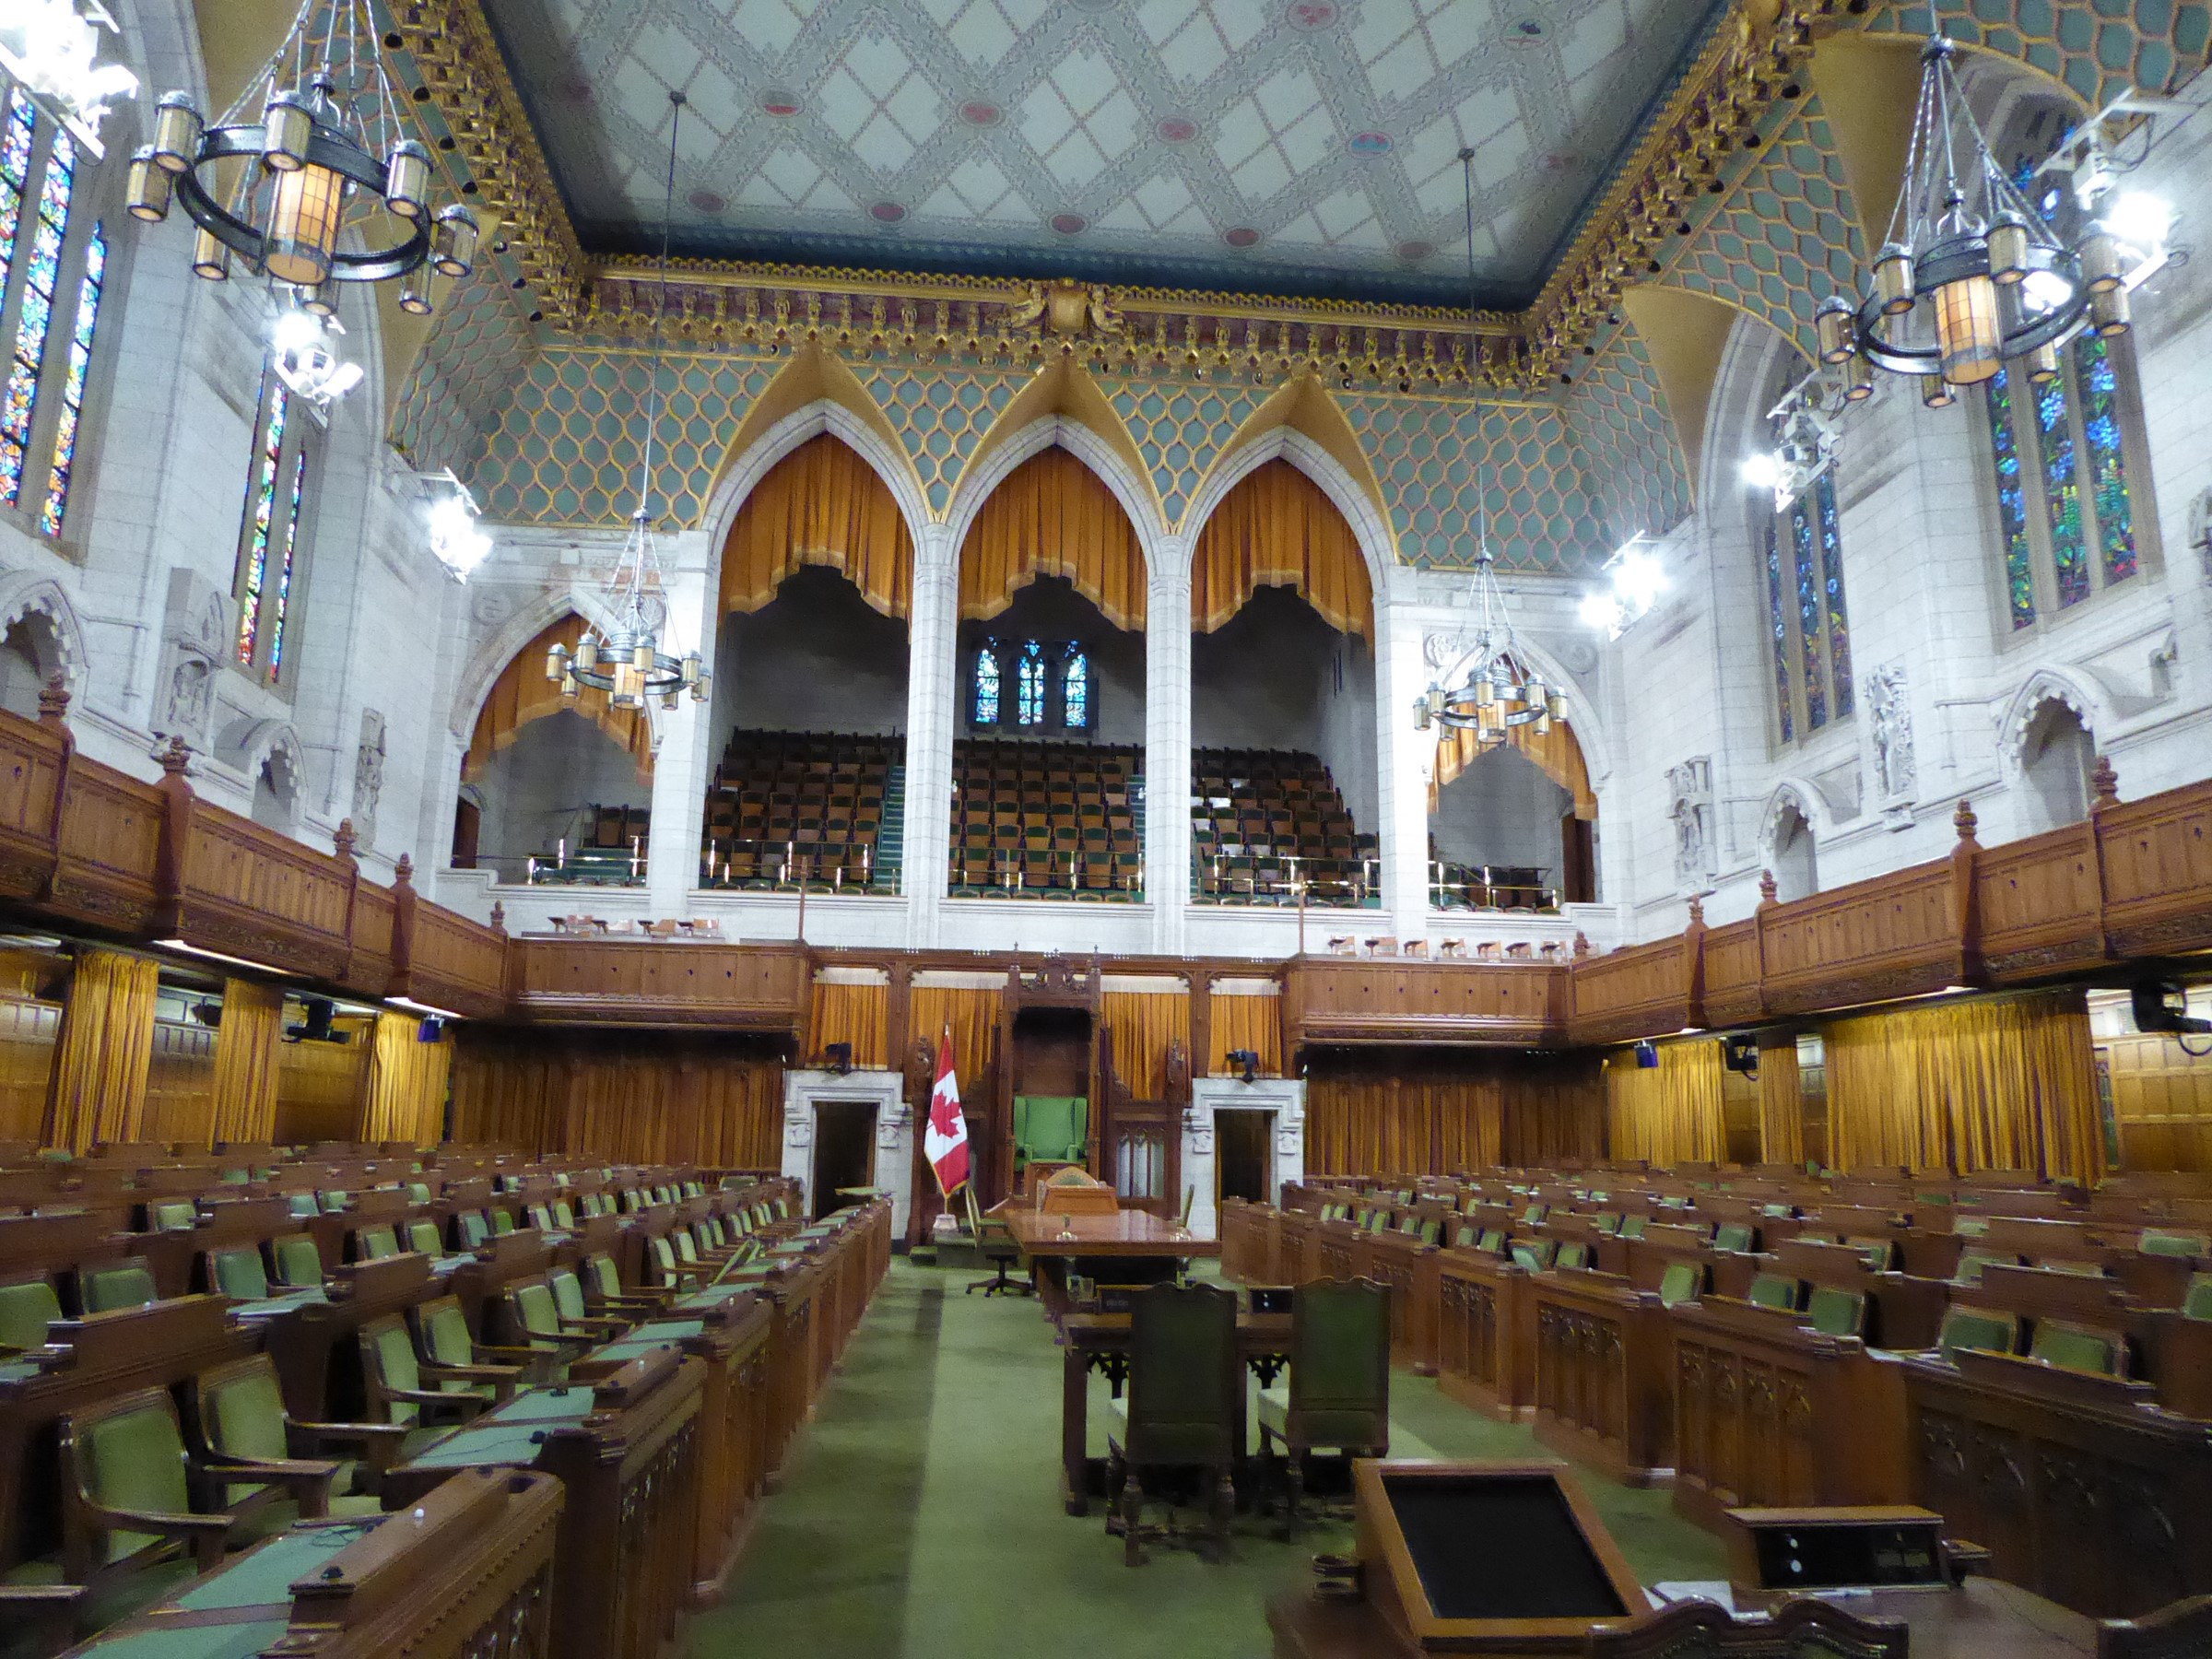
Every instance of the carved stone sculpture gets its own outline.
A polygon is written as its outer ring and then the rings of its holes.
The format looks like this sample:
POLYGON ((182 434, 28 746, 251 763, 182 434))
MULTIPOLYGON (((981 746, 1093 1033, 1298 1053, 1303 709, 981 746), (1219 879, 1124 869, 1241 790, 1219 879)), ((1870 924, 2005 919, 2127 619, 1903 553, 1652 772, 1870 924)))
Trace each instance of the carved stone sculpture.
POLYGON ((1699 888, 1709 885, 1713 868, 1713 801, 1710 757, 1695 757, 1667 771, 1671 816, 1676 833, 1676 876, 1678 886, 1699 888))

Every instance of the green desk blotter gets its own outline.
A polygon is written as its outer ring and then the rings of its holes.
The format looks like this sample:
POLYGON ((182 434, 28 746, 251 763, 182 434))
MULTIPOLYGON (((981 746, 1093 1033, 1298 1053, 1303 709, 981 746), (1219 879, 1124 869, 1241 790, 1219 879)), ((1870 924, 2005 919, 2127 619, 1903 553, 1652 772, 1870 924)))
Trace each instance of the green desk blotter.
POLYGON ((594 1390, 589 1386, 576 1384, 560 1387, 534 1388, 519 1394, 510 1401, 479 1417, 465 1432, 488 1425, 575 1421, 589 1414, 594 1405, 594 1390))
POLYGON ((289 1630, 288 1593, 286 1618, 224 1624, 142 1628, 98 1640, 88 1651, 105 1659, 250 1659, 282 1640, 289 1630))
POLYGON ((320 1288, 311 1288, 261 1300, 240 1303, 231 1310, 236 1316, 246 1319, 275 1317, 308 1304, 327 1301, 326 1292, 320 1288))
POLYGON ((535 1462, 549 1427, 559 1426, 521 1422, 481 1426, 462 1430, 423 1451, 412 1460, 413 1466, 423 1468, 456 1468, 495 1464, 525 1465, 535 1462))
POLYGON ((700 1320, 668 1320, 655 1322, 634 1331, 628 1336, 594 1350, 591 1357, 595 1360, 629 1361, 658 1347, 700 1335, 703 1333, 704 1322, 700 1320))
POLYGON ((178 1596, 173 1604, 177 1608, 191 1612, 289 1604, 291 1583, 318 1573, 329 1558, 368 1534, 382 1521, 364 1520, 324 1526, 311 1525, 287 1532, 178 1596))

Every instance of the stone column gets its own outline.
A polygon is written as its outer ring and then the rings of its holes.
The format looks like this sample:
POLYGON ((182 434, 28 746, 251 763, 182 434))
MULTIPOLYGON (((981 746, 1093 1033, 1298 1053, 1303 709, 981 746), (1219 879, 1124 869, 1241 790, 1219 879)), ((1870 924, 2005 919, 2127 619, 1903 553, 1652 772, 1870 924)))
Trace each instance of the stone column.
POLYGON ((1434 734, 1416 727, 1413 702, 1426 688, 1428 675, 1423 654, 1424 632, 1416 605, 1418 571, 1394 568, 1388 594, 1377 594, 1376 703, 1378 774, 1377 800, 1383 912, 1393 932, 1404 939, 1424 936, 1429 907, 1427 784, 1433 765, 1434 734))
MULTIPOLYGON (((679 694, 675 710, 652 709, 656 736, 646 886, 653 918, 679 918, 690 914, 690 893, 699 887, 706 786, 712 771, 710 704, 694 700, 688 692, 679 694)), ((696 649, 710 668, 715 660, 716 621, 704 535, 688 531, 661 542, 667 618, 662 633, 661 651, 678 659, 696 649)))
POLYGON ((1191 790, 1191 595, 1187 539, 1170 535, 1157 544, 1147 587, 1147 644, 1145 895, 1155 910, 1154 949, 1164 955, 1182 955, 1184 947, 1192 836, 1188 801, 1191 790))
POLYGON ((947 524, 927 524, 916 553, 910 629, 910 676, 905 760, 905 801, 901 886, 910 908, 909 945, 925 949, 938 943, 938 917, 947 887, 952 746, 957 725, 958 553, 947 524))

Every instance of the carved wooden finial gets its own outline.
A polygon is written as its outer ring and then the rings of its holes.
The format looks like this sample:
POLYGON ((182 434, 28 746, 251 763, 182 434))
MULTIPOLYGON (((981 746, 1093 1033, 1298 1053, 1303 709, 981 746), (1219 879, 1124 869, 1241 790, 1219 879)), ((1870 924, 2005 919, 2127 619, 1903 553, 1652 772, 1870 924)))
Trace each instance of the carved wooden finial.
POLYGON ((169 743, 159 757, 165 774, 171 776, 182 776, 186 771, 192 751, 181 736, 172 735, 169 743))
POLYGON ((394 867, 394 878, 395 886, 404 887, 411 887, 414 869, 410 854, 402 853, 394 867))
POLYGON ((1978 825, 1978 818, 1972 808, 1970 800, 1960 799, 1954 815, 1954 824, 1959 841, 1973 841, 1978 825))
POLYGON ((341 820, 333 836, 335 854, 341 860, 351 860, 356 853, 357 837, 352 819, 348 818, 341 820))
POLYGON ((2099 755, 2090 776, 2092 794, 2091 811, 2096 812, 2119 804, 2116 772, 2108 756, 2099 755))
POLYGON ((1692 925, 1702 925, 1704 919, 1701 896, 1693 895, 1688 901, 1688 920, 1692 925))
POLYGON ((1585 959, 1591 955, 1592 947, 1584 932, 1578 930, 1573 937, 1572 953, 1576 959, 1585 959))
POLYGON ((1771 904, 1776 901, 1778 891, 1777 882, 1771 871, 1762 869, 1759 884, 1759 900, 1762 905, 1771 904))
POLYGON ((505 913, 502 902, 495 900, 490 915, 490 924, 495 932, 504 935, 505 930, 505 913))
POLYGON ((58 672, 42 686, 39 697, 39 718, 42 724, 60 724, 64 719, 71 699, 64 677, 58 672))

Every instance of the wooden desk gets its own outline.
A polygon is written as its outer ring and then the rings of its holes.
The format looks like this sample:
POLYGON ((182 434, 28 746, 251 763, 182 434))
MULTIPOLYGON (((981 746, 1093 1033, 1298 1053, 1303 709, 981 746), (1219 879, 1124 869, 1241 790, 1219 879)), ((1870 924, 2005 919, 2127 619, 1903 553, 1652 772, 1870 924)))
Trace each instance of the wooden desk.
POLYGON ((1536 1437, 1553 1450, 1596 1465, 1630 1486, 1646 1486, 1672 1463, 1672 1340, 1667 1316, 1657 1297, 1610 1275, 1556 1269, 1529 1276, 1535 1341, 1535 1371, 1536 1437))
POLYGON ((1037 1258, 1091 1259, 1118 1261, 1212 1258, 1221 1255, 1220 1241, 1203 1238, 1147 1211, 1122 1209, 1112 1215, 1072 1215, 1065 1218, 1051 1210, 1037 1214, 1009 1213, 1003 1218, 1026 1254, 1037 1258))
POLYGON ((1535 1410, 1535 1341, 1529 1273, 1513 1263, 1469 1249, 1453 1248, 1437 1256, 1439 1388, 1452 1399, 1506 1421, 1519 1421, 1535 1410))
POLYGON ((653 1659, 674 1635, 692 1586, 699 1461, 696 1429, 705 1367, 668 1347, 656 1347, 594 1385, 528 1391, 427 1449, 386 1477, 385 1502, 405 1508, 463 1470, 532 1467, 559 1477, 566 1490, 555 1559, 552 1653, 559 1659, 653 1659))
MULTIPOLYGON (((1076 1312, 1063 1319, 1064 1369, 1062 1445, 1063 1496, 1067 1514, 1087 1515, 1093 1488, 1103 1488, 1102 1462, 1095 1466, 1088 1453, 1088 1373, 1095 1368, 1108 1377, 1117 1394, 1126 1380, 1133 1317, 1128 1313, 1076 1312)), ((1236 1323, 1239 1357, 1269 1382, 1287 1361, 1291 1335, 1290 1314, 1259 1314, 1241 1310, 1236 1323)), ((1246 1436, 1241 1410, 1245 1391, 1239 1389, 1240 1417, 1235 1438, 1241 1458, 1246 1436)))
POLYGON ((413 1659, 453 1659, 497 1653, 508 1659, 544 1659, 548 1652, 551 1567, 563 1491, 547 1475, 469 1473, 443 1483, 407 1515, 303 1523, 257 1546, 171 1598, 70 1652, 100 1659, 149 1659, 188 1652, 204 1659, 245 1659, 270 1651, 331 1659, 379 1659, 402 1653, 413 1659))

